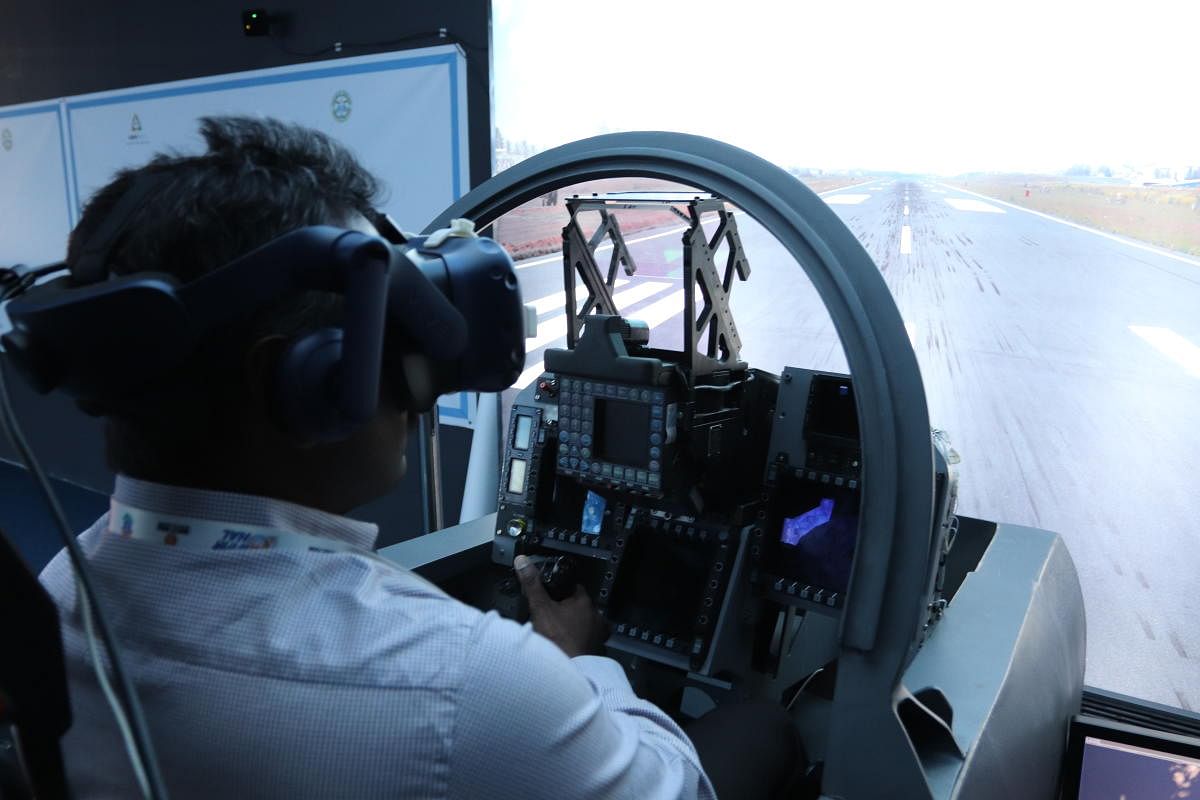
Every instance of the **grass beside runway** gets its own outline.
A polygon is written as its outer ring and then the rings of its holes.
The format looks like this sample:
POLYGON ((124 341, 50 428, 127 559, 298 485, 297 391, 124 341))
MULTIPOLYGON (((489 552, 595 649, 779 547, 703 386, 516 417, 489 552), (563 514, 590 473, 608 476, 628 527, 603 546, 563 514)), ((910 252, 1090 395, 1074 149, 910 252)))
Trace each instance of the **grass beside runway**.
POLYGON ((1107 232, 1125 236, 1190 255, 1200 255, 1200 188, 1149 187, 1071 183, 1060 177, 1017 175, 987 175, 958 178, 947 182, 955 186, 1107 232))

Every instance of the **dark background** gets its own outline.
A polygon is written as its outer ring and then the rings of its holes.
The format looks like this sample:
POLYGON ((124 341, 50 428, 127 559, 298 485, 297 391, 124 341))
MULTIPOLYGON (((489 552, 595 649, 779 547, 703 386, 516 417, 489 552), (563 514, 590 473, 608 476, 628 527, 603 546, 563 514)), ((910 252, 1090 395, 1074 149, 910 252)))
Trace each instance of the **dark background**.
POLYGON ((241 11, 255 4, 215 0, 183 0, 179 2, 67 0, 0 0, 0 106, 133 86, 457 42, 467 55, 470 170, 472 187, 491 175, 490 53, 490 0, 445 0, 417 2, 379 2, 375 0, 290 0, 280 3, 261 3, 272 17, 283 17, 285 23, 273 26, 271 37, 245 37, 241 28, 241 11), (341 53, 310 54, 331 47, 336 40, 345 44, 341 53), (447 28, 447 39, 438 38, 438 28, 447 28))
MULTIPOLYGON (((460 44, 467 58, 470 174, 472 187, 491 175, 490 0, 441 0, 437 2, 376 2, 372 0, 296 0, 263 6, 274 19, 271 37, 245 37, 241 27, 241 11, 252 5, 221 0, 187 0, 180 2, 65 0, 0 0, 0 106, 190 78, 452 43, 460 44), (332 50, 335 41, 344 43, 340 54, 332 50)), ((9 371, 16 409, 34 449, 54 481, 73 525, 81 530, 106 509, 113 478, 104 461, 101 423, 79 413, 64 397, 34 395, 9 371)), ((50 517, 29 476, 9 463, 17 460, 5 437, 0 437, 0 524, 36 570, 58 547, 50 517)), ((380 547, 419 534, 422 526, 418 474, 419 456, 415 442, 409 442, 409 475, 396 491, 354 514, 381 524, 380 547)), ((466 429, 442 426, 443 470, 446 524, 457 523, 471 435, 466 429)))

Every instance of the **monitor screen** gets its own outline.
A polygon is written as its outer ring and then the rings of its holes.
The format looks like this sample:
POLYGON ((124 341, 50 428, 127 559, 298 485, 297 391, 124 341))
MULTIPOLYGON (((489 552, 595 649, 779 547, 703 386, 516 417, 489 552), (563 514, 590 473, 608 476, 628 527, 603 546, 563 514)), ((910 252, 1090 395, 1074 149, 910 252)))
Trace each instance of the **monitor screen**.
POLYGON ((1078 800, 1106 800, 1122 797, 1128 800, 1175 800, 1191 796, 1200 796, 1200 758, 1193 758, 1092 736, 1085 736, 1078 800))
POLYGON ((856 497, 844 494, 831 496, 811 495, 800 499, 799 508, 789 516, 783 516, 780 525, 777 550, 779 557, 777 568, 781 576, 823 589, 843 592, 847 590, 856 542, 858 522, 856 497))
POLYGON ((532 417, 523 414, 517 416, 514 435, 513 446, 515 449, 526 450, 530 447, 532 432, 532 417))
POLYGON ((859 439, 859 429, 857 412, 852 384, 847 379, 818 375, 813 378, 806 432, 853 439, 859 439))
POLYGON ((525 487, 527 468, 527 463, 526 459, 514 458, 510 461, 508 492, 514 494, 523 494, 525 487))
POLYGON ((614 586, 608 614, 610 619, 669 636, 687 636, 693 629, 695 615, 703 597, 708 571, 708 560, 704 551, 684 543, 678 543, 670 536, 643 529, 635 531, 627 543, 614 586))
POLYGON ((601 461, 633 467, 645 468, 649 465, 650 406, 644 403, 598 397, 595 401, 595 457, 601 461))

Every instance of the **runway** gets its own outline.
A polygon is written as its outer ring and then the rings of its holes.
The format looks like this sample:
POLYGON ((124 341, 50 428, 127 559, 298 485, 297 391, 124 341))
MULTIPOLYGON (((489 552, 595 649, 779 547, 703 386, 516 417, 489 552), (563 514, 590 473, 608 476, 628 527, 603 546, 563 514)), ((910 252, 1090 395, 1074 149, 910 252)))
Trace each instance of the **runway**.
MULTIPOLYGON (((881 180, 826 193, 825 200, 870 253, 895 296, 923 373, 933 426, 946 429, 962 457, 959 511, 965 515, 1056 530, 1064 537, 1080 573, 1088 618, 1087 683, 1173 706, 1200 710, 1200 262, 1040 215, 929 180, 881 180)), ((742 357, 754 366, 778 373, 786 365, 846 372, 841 346, 828 316, 803 272, 767 231, 743 214, 737 217, 752 276, 732 289, 732 307, 743 342, 742 357)), ((616 300, 623 313, 651 324, 653 345, 677 347, 682 338, 681 227, 631 234, 626 238, 639 271, 618 284, 616 300)), ((517 264, 524 297, 539 311, 539 334, 530 344, 523 386, 538 376, 545 347, 565 345, 561 255, 550 255, 517 264)))

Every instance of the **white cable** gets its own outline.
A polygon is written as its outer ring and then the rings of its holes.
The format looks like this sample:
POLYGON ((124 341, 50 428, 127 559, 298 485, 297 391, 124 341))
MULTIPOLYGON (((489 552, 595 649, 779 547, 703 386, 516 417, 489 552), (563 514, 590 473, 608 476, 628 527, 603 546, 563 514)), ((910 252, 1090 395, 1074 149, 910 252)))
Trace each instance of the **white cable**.
POLYGON ((820 673, 824 670, 824 667, 819 667, 806 678, 794 695, 785 708, 785 711, 789 711, 806 688, 809 683, 820 673))
POLYGON ((80 612, 84 622, 85 634, 91 658, 98 681, 119 727, 124 745, 143 797, 151 798, 149 782, 133 737, 133 733, 123 706, 115 695, 107 675, 107 670, 98 648, 96 636, 93 627, 92 608, 80 580, 76 576, 76 593, 79 600, 80 612))

